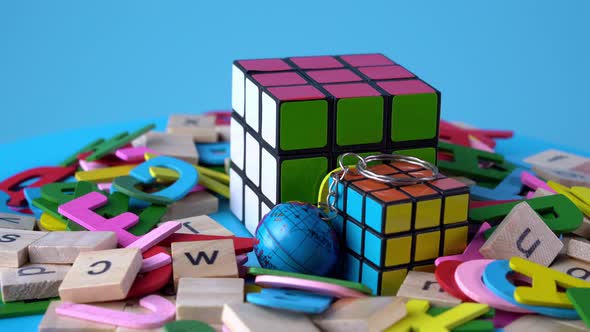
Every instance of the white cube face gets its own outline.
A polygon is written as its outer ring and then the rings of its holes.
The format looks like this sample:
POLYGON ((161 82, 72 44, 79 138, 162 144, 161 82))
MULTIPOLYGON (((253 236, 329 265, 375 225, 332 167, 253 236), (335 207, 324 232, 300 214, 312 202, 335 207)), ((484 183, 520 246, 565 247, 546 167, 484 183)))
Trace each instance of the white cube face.
POLYGON ((259 99, 258 88, 248 77, 246 80, 246 90, 245 98, 246 96, 245 107, 246 107, 245 114, 246 121, 249 126, 257 132, 259 131, 259 99))
POLYGON ((230 169, 230 209, 235 216, 241 221, 243 217, 244 190, 243 179, 232 169, 230 169))
POLYGON ((277 128, 278 124, 277 119, 277 105, 276 101, 272 98, 264 91, 261 98, 262 106, 262 116, 261 134, 264 140, 275 149, 277 146, 277 128))
POLYGON ((277 170, 277 166, 278 161, 264 148, 262 148, 261 161, 261 190, 265 197, 270 200, 273 204, 277 204, 277 179, 278 175, 277 170))
POLYGON ((245 86, 244 88, 245 81, 244 83, 245 78, 244 74, 237 66, 233 65, 232 68, 232 107, 240 116, 244 117, 244 107, 245 103, 244 96, 244 92, 245 86))
POLYGON ((232 161, 240 170, 244 170, 244 153, 245 149, 244 140, 244 128, 236 120, 232 118, 230 123, 230 133, 231 137, 230 150, 230 154, 232 161))
POLYGON ((261 211, 260 216, 261 221, 270 211, 271 209, 265 202, 261 201, 260 206, 261 211))
POLYGON ((246 133, 246 139, 245 172, 248 178, 258 187, 260 186, 259 176, 260 174, 260 146, 258 141, 252 136, 248 133, 246 133))
POLYGON ((250 233, 254 235, 257 227, 260 220, 259 215, 259 198, 253 190, 247 185, 245 186, 244 207, 245 209, 244 224, 246 228, 250 233))

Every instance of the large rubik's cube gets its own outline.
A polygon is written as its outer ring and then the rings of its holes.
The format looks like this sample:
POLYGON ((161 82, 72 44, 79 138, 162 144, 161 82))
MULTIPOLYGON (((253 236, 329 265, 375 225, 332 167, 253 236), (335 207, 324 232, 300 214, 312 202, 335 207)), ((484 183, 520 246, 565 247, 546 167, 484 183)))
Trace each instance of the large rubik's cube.
POLYGON ((231 169, 231 211, 253 232, 262 216, 278 203, 295 200, 309 202, 316 202, 320 184, 325 175, 337 166, 337 157, 345 152, 368 153, 397 153, 415 156, 432 162, 436 161, 437 142, 440 104, 440 93, 410 72, 381 54, 299 57, 278 59, 240 60, 234 62, 232 72, 231 169))
MULTIPOLYGON (((346 249, 344 274, 347 279, 360 282, 372 288, 376 294, 395 295, 409 269, 426 270, 432 268, 436 257, 461 253, 466 246, 468 231, 469 188, 457 180, 440 175, 436 180, 412 185, 396 186, 366 178, 351 171, 338 185, 336 205, 338 216, 333 223, 343 242, 346 249)), ((372 166, 369 169, 378 174, 402 178, 431 176, 432 172, 418 166, 402 162, 372 166)))

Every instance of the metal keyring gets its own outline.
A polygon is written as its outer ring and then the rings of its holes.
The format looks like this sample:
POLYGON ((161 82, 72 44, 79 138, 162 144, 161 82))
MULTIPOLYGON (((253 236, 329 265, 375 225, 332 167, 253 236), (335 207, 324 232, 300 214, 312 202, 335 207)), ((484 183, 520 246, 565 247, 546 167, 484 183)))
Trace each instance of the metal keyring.
POLYGON ((358 173, 368 178, 382 182, 403 185, 410 185, 433 180, 437 178, 439 173, 438 167, 428 162, 415 157, 393 154, 382 154, 380 155, 369 156, 361 159, 357 164, 356 169, 358 173), (393 161, 404 162, 422 167, 432 172, 432 175, 428 177, 414 178, 398 178, 391 176, 377 174, 367 169, 367 163, 372 162, 373 161, 393 161))
POLYGON ((439 171, 436 166, 426 161, 414 157, 392 154, 385 154, 370 156, 364 158, 355 153, 349 153, 344 154, 339 157, 338 162, 340 167, 340 171, 331 174, 332 181, 329 186, 325 203, 319 203, 320 207, 329 209, 327 214, 323 214, 321 218, 328 222, 337 216, 337 210, 335 205, 338 198, 336 187, 339 182, 343 180, 350 170, 349 166, 344 165, 344 158, 348 156, 355 156, 358 160, 355 172, 367 178, 387 183, 403 185, 410 185, 433 180, 438 177, 439 171), (413 178, 398 178, 390 176, 377 174, 367 169, 367 163, 375 161, 393 161, 404 162, 422 167, 429 170, 433 173, 431 177, 413 178))

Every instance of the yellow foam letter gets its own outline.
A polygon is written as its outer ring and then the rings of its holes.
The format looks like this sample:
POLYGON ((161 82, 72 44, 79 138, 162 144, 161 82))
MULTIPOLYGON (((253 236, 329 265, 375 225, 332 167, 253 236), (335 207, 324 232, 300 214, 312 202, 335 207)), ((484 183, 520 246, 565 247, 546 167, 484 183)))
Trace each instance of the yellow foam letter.
POLYGON ((590 283, 574 277, 562 272, 543 266, 519 257, 512 257, 509 263, 511 269, 517 272, 530 277, 532 281, 532 286, 517 286, 514 295, 515 300, 522 304, 549 306, 567 308, 573 308, 572 304, 568 298, 565 292, 559 292, 557 287, 560 286, 564 288, 576 287, 577 288, 590 288, 590 283))

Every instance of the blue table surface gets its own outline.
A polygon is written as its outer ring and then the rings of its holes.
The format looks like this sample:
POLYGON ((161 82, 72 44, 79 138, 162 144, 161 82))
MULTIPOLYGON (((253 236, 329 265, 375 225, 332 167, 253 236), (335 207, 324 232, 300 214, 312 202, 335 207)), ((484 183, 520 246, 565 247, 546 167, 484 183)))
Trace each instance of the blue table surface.
MULTIPOLYGON (((166 118, 152 118, 120 123, 97 127, 75 129, 49 135, 34 137, 7 144, 0 144, 0 155, 3 162, 0 167, 0 180, 29 168, 40 166, 55 165, 63 159, 89 142, 98 138, 105 138, 123 131, 131 131, 149 123, 157 124, 156 130, 165 131, 166 118)), ((509 140, 498 140, 497 151, 512 161, 519 161, 528 156, 550 148, 558 149, 587 156, 588 154, 578 150, 541 141, 517 135, 509 140)), ((29 316, 5 319, 0 319, 0 331, 10 331, 18 329, 18 331, 37 331, 37 327, 42 318, 42 315, 29 316)), ((249 233, 229 211, 227 201, 222 199, 219 212, 209 215, 239 236, 250 236, 249 233)), ((251 253, 249 259, 249 265, 256 264, 255 256, 251 253)))

